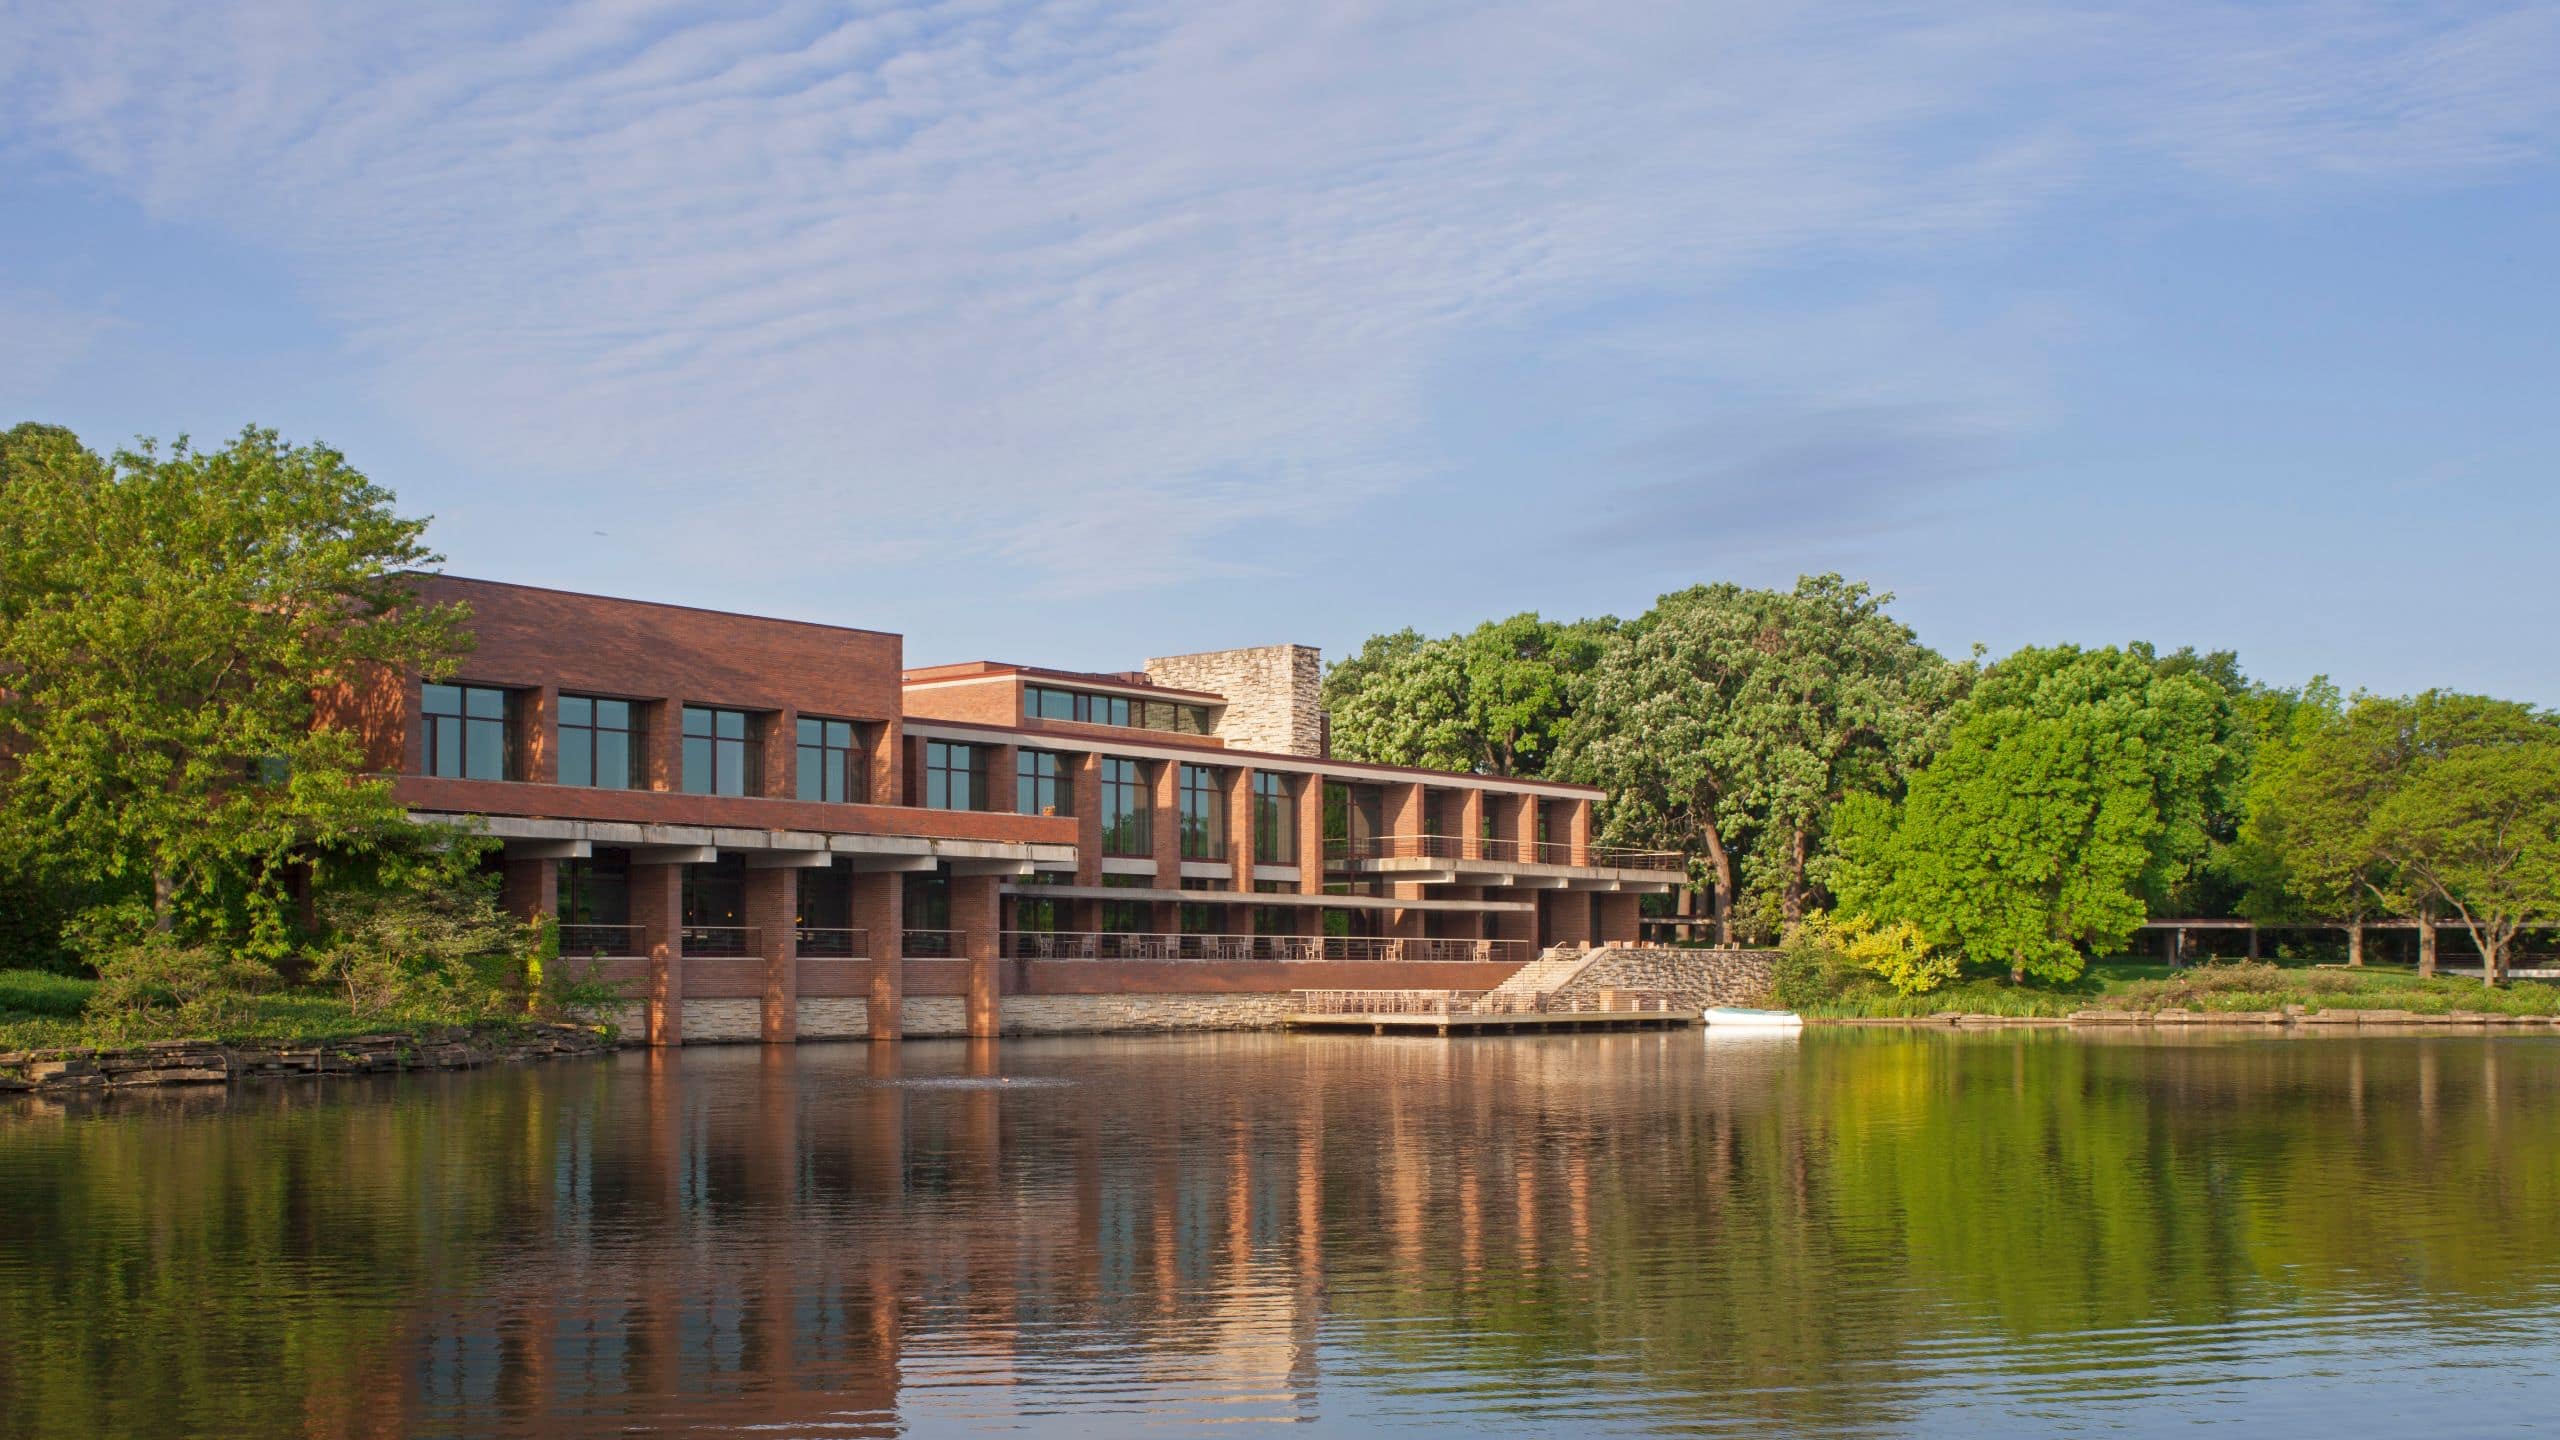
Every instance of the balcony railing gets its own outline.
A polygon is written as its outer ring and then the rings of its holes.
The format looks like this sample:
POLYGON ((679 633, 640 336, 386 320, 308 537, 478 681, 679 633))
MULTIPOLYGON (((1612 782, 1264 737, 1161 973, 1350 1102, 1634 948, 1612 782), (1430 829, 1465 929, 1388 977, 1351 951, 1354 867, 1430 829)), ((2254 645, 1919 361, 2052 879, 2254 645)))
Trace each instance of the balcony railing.
POLYGON ((907 958, 952 958, 964 954, 965 931, 908 929, 902 932, 903 955, 907 958))
POLYGON ((730 926, 683 926, 680 931, 681 952, 685 957, 728 958, 753 956, 761 953, 761 935, 758 927, 730 926))
POLYGON ((868 953, 868 933, 866 929, 800 926, 797 930, 798 953, 802 958, 836 959, 865 958, 868 953))
POLYGON ((626 924, 564 923, 559 926, 560 952, 564 957, 597 958, 625 958, 645 956, 647 952, 644 926, 626 924))
POLYGON ((1324 936, 1010 931, 1002 936, 1001 953, 1009 958, 1051 960, 1120 960, 1313 963, 1350 962, 1524 963, 1534 957, 1531 943, 1521 940, 1324 936))
POLYGON ((1355 842, 1330 838, 1326 843, 1327 860, 1355 862, 1390 859, 1420 859, 1456 862, 1471 860, 1542 864, 1623 871, 1684 871, 1685 859, 1679 852, 1596 845, 1577 848, 1568 842, 1526 842, 1502 838, 1469 839, 1445 835, 1394 835, 1369 837, 1355 842))

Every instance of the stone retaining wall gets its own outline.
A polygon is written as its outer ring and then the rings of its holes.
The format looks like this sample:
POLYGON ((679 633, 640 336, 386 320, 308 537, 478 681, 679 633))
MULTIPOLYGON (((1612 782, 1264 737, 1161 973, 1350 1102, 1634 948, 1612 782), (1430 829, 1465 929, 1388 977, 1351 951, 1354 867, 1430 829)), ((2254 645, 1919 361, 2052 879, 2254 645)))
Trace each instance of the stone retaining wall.
POLYGON ((1571 996, 1605 989, 1662 991, 1678 996, 1684 1007, 1700 1010, 1717 1006, 1763 1006, 1771 1003, 1775 952, 1761 951, 1638 947, 1604 949, 1577 976, 1556 993, 1571 996))
POLYGON ((370 1035, 320 1043, 223 1045, 208 1041, 167 1041, 120 1049, 0 1053, 0 1090, 54 1092, 170 1085, 219 1084, 241 1079, 469 1068, 495 1063, 519 1063, 562 1056, 601 1054, 613 1048, 597 1030, 571 1025, 529 1025, 520 1030, 477 1031, 452 1026, 422 1035, 370 1035))
POLYGON ((1276 1029, 1291 1000, 1286 994, 1235 993, 1142 995, 1006 996, 1003 1003, 1003 1033, 1011 1034, 1143 1031, 1276 1029))

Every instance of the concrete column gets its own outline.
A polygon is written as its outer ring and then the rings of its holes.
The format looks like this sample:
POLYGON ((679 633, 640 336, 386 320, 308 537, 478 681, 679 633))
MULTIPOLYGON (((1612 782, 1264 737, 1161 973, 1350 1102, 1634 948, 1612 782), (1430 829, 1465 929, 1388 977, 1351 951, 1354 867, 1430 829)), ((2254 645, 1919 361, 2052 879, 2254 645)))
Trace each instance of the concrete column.
POLYGON ((762 1038, 766 1044, 792 1044, 797 1040, 797 924, 799 871, 791 869, 749 869, 745 872, 744 921, 757 930, 764 967, 762 1038))
POLYGON ((852 886, 853 924, 867 932, 868 953, 872 966, 868 1008, 869 1039, 876 1041, 896 1041, 902 1037, 903 951, 902 943, 904 875, 896 872, 855 872, 852 886))
POLYGON ((682 899, 682 866, 672 864, 633 864, 628 871, 630 921, 641 928, 640 944, 650 963, 645 1001, 647 1043, 653 1047, 677 1045, 682 1041, 683 959, 681 945, 682 899))
POLYGON ((1481 837, 1487 794, 1481 790, 1469 788, 1454 792, 1458 798, 1454 822, 1457 826, 1460 843, 1460 857, 1470 859, 1483 859, 1483 849, 1481 837))
POLYGON ((999 911, 999 878, 992 875, 954 875, 950 881, 951 927, 962 932, 961 941, 968 962, 967 1029, 972 1038, 992 1038, 1001 1031, 1001 985, 999 911))

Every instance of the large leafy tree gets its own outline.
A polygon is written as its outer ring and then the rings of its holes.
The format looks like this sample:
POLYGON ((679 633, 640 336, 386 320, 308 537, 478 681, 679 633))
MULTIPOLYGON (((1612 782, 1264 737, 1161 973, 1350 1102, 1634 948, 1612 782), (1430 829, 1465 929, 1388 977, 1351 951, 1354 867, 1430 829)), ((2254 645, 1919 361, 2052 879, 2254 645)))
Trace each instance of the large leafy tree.
POLYGON ((145 902, 157 925, 271 954, 285 944, 287 870, 315 853, 361 853, 407 833, 386 782, 365 776, 354 737, 314 725, 315 695, 388 669, 443 669, 465 645, 458 609, 416 603, 406 573, 438 559, 421 542, 425 522, 396 515, 389 495, 324 446, 288 446, 271 431, 252 429, 217 451, 146 443, 103 460, 58 428, 20 426, 0 452, 0 754, 0 855, 49 880, 119 889, 145 902))
POLYGON ((1864 796, 1841 807, 1835 882, 1843 911, 1913 922, 1931 942, 2022 979, 2068 980, 2080 974, 2083 948, 2120 948, 2147 916, 2146 897, 2164 896, 2208 852, 2209 799, 2232 782, 2235 722, 2226 689, 2196 674, 2165 672, 2147 654, 2068 647, 2022 650, 1991 667, 1959 709, 1946 748, 1912 779, 1901 806, 1864 796))
POLYGON ((1731 942, 1739 874, 1747 858, 1790 921, 1807 912, 1817 879, 1814 855, 1834 808, 1848 795, 1891 790, 1938 739, 1937 717, 1967 679, 1884 611, 1891 598, 1833 575, 1803 578, 1788 592, 1708 584, 1664 596, 1605 651, 1563 750, 1561 771, 1610 790, 1605 832, 1612 840, 1675 846, 1703 860, 1719 941, 1731 942))
POLYGON ((2421 968, 2433 971, 2433 926, 2450 915, 2468 929, 2494 976, 2519 925, 2554 915, 2548 826, 2559 797, 2550 767, 2560 725, 2527 704, 2432 690, 2410 698, 2362 697, 2343 709, 2333 704, 2307 722, 2294 745, 2255 784, 2244 838, 2300 915, 2359 925, 2373 914, 2413 914, 2422 926, 2421 968))
POLYGON ((1351 658, 1336 665, 1326 678, 1325 701, 1335 752, 1354 760, 1512 776, 1544 774, 1614 621, 1551 622, 1526 612, 1453 637, 1427 638, 1410 629, 1373 637, 1351 658))

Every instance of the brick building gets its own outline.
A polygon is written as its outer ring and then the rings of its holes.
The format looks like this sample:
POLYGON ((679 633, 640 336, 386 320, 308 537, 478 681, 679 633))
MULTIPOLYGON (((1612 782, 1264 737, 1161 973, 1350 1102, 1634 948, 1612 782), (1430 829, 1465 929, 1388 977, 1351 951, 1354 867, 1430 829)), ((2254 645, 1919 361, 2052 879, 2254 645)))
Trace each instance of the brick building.
POLYGON ((1487 988, 1549 944, 1635 939, 1639 896, 1679 884, 1678 858, 1594 847, 1590 787, 1342 762, 1325 754, 1315 651, 1290 645, 1154 659, 1142 670, 1096 675, 983 662, 905 670, 898 635, 439 576, 423 581, 425 598, 468 604, 477 648, 447 682, 406 679, 334 701, 330 719, 357 730, 413 815, 482 827, 501 841, 508 907, 560 918, 564 957, 627 983, 634 1026, 656 1042, 999 1032, 1013 1008, 1052 1020, 1129 996, 1255 998, 1298 988, 1487 988))

